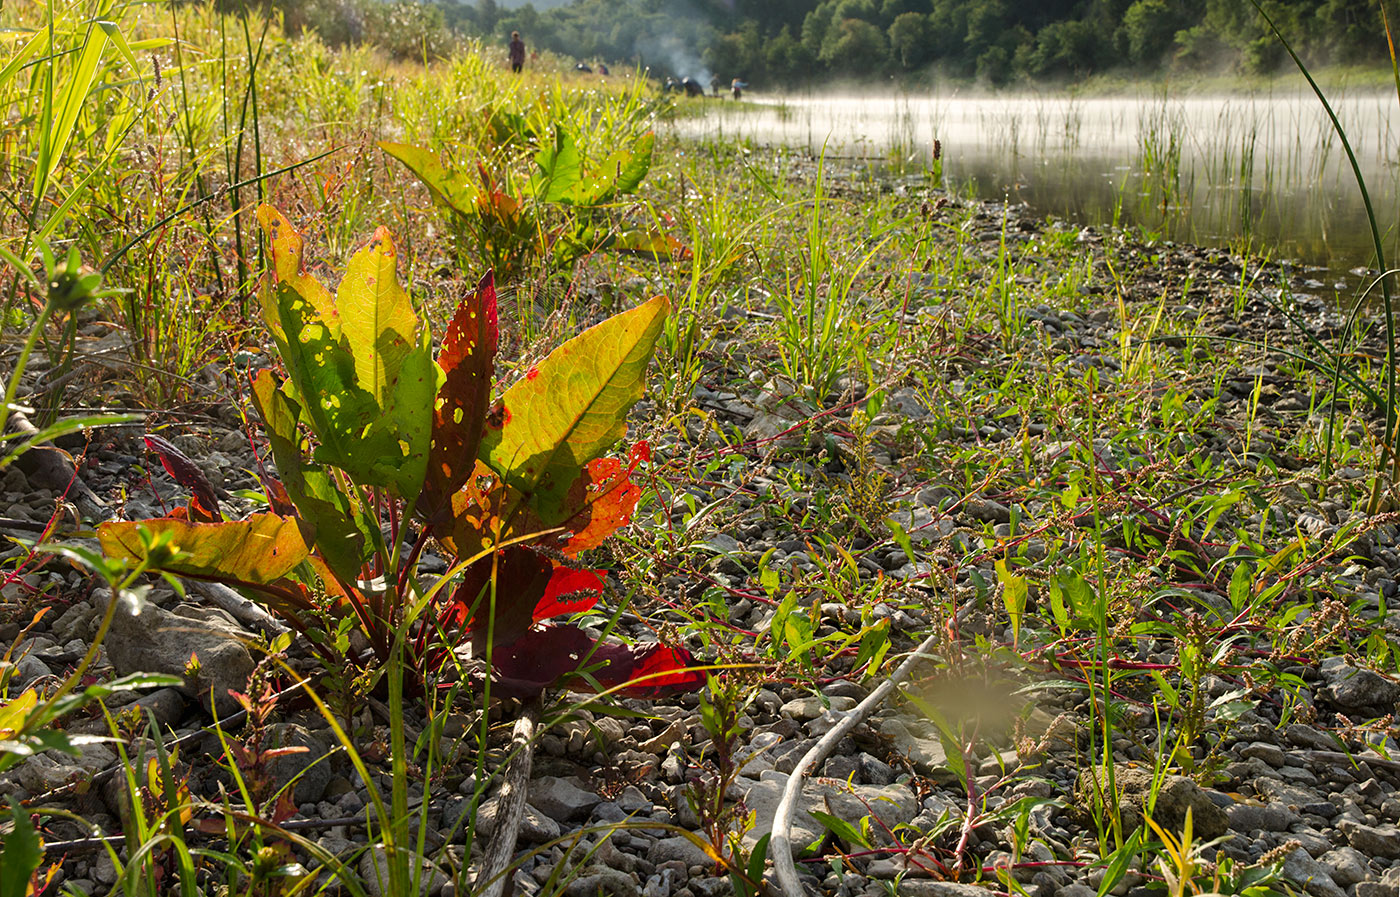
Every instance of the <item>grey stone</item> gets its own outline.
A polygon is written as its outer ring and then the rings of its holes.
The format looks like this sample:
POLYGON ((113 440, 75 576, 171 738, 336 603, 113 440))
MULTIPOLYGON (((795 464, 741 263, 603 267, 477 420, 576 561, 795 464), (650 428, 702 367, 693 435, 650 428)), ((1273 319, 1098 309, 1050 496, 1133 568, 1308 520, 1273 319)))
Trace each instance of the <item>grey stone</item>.
POLYGON ((1243 834, 1259 830, 1273 832, 1285 832, 1301 820, 1298 814, 1283 806, 1277 805, 1262 806, 1239 803, 1228 808, 1227 813, 1229 829, 1243 834))
POLYGON ((1326 869, 1301 848, 1297 848, 1286 857, 1282 867, 1282 874, 1291 881, 1301 886, 1314 897, 1345 897, 1345 893, 1331 878, 1326 869))
POLYGON ((1333 881, 1339 886, 1345 888, 1365 880, 1370 876, 1370 867, 1368 857, 1355 848, 1344 846, 1328 852, 1318 859, 1322 865, 1329 870, 1333 881))
POLYGON ((1277 768, 1284 766, 1286 761, 1286 755, 1282 748, 1276 745, 1263 742, 1255 742, 1240 750, 1241 756, 1248 758, 1255 758, 1260 760, 1272 767, 1277 768))
POLYGON ((1400 699, 1400 683, 1382 676, 1370 670, 1359 669, 1346 664, 1324 664, 1322 672, 1327 686, 1321 693, 1342 711, 1371 717, 1392 713, 1400 699))
POLYGON ((635 876, 603 866, 591 866, 569 884, 564 892, 567 897, 636 897, 640 885, 635 876))
MULTIPOLYGON (((1191 811, 1194 831, 1202 838, 1211 839, 1223 835, 1229 827, 1229 820, 1225 812, 1195 782, 1183 776, 1168 775, 1162 778, 1151 815, 1157 823, 1172 832, 1179 832, 1184 828, 1187 810, 1191 811)), ((1117 800, 1125 828, 1131 830, 1141 825, 1146 803, 1152 794, 1153 778, 1152 771, 1124 765, 1116 765, 1114 771, 1118 792, 1117 800)), ((1081 773, 1076 783, 1075 794, 1081 805, 1091 808, 1098 796, 1107 790, 1106 778, 1097 766, 1081 773)))
POLYGON ((1290 724, 1283 732, 1289 740, 1298 746, 1318 750, 1336 750, 1338 745, 1335 739, 1315 728, 1304 724, 1290 724))
MULTIPOLYGON (((527 843, 541 844, 550 842, 561 836, 562 830, 560 824, 528 803, 522 813, 519 832, 520 840, 527 843)), ((493 834, 497 826, 500 804, 500 797, 494 797, 482 803, 477 812, 476 831, 489 837, 493 834)))
MULTIPOLYGON (((812 810, 827 812, 854 824, 867 815, 883 820, 883 825, 873 825, 872 829, 881 831, 911 822, 918 811, 918 803, 910 789, 903 785, 850 787, 832 780, 817 780, 804 783, 802 796, 794 810, 791 842, 801 848, 824 836, 826 830, 811 814, 812 810)), ((736 786, 742 793, 745 806, 756 815, 754 825, 744 835, 745 847, 752 848, 766 834, 771 832, 773 819, 788 777, 780 772, 763 773, 758 781, 742 778, 736 780, 736 786)))
POLYGON ((1368 856, 1390 859, 1400 859, 1400 829, 1390 825, 1376 826, 1365 825, 1349 819, 1339 819, 1336 826, 1345 836, 1350 846, 1368 856))
POLYGON ((997 891, 971 884, 906 878, 899 881, 898 892, 901 897, 989 897, 997 891))
POLYGON ((917 771, 928 776, 941 784, 952 784, 957 782, 957 777, 948 765, 946 754, 941 741, 936 737, 919 737, 912 732, 902 719, 891 717, 881 721, 877 728, 881 735, 892 740, 894 748, 913 763, 917 771))
MULTIPOLYGON (((370 897, 406 897, 392 889, 390 878, 390 863, 387 849, 381 844, 375 844, 362 854, 359 865, 360 878, 366 894, 370 897)), ((409 853, 407 871, 410 877, 410 887, 415 876, 418 882, 417 893, 422 897, 438 893, 449 878, 441 868, 426 858, 409 853)))
POLYGON ((678 861, 684 863, 686 867, 712 865, 713 860, 706 851, 683 836, 676 836, 657 840, 648 852, 648 860, 658 867, 666 862, 678 861))
MULTIPOLYGON (((781 706, 779 711, 781 715, 804 721, 820 718, 827 712, 827 708, 822 699, 816 696, 807 696, 790 701, 781 706)), ((849 711, 857 704, 853 698, 836 696, 828 698, 830 709, 839 712, 849 711)))
POLYGON ((275 756, 266 765, 267 772, 279 790, 294 779, 293 800, 298 805, 320 801, 334 772, 326 744, 302 726, 294 724, 276 724, 268 728, 267 746, 274 749, 291 748, 296 751, 275 756))
POLYGON ((24 687, 36 681, 54 675, 45 663, 31 654, 24 654, 15 664, 16 669, 14 674, 13 685, 19 687, 24 687))
POLYGON ((577 780, 546 776, 530 781, 528 802, 547 816, 559 822, 569 822, 584 819, 603 800, 600 796, 579 787, 577 780))
POLYGON ((252 640, 250 634, 208 618, 201 620, 168 612, 150 602, 142 602, 139 607, 128 599, 120 599, 104 644, 109 660, 119 676, 139 672, 165 673, 180 676, 185 680, 181 691, 198 698, 206 707, 211 698, 219 716, 226 716, 237 711, 240 705, 229 694, 229 690, 244 691, 255 663, 241 640, 252 640), (192 655, 197 658, 197 669, 186 671, 192 655))

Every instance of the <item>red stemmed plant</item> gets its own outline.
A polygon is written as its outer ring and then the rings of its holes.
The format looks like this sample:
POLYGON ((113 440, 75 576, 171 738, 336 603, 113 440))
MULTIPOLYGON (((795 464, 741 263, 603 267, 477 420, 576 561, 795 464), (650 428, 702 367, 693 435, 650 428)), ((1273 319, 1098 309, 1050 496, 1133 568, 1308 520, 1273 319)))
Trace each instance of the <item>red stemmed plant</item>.
POLYGON ((459 304, 437 350, 397 278, 395 245, 383 227, 351 260, 335 295, 305 271, 302 238, 278 211, 264 205, 258 212, 274 261, 259 290, 263 314, 286 370, 286 378, 264 369, 253 378, 252 393, 279 475, 264 478, 269 510, 229 522, 197 466, 162 438, 147 438, 173 477, 192 491, 190 506, 164 518, 102 524, 98 538, 109 555, 142 557, 141 529, 169 532, 179 553, 162 565, 167 572, 229 584, 306 632, 325 616, 354 619, 381 664, 401 648, 425 674, 468 638, 476 656, 489 657, 497 693, 526 698, 567 680, 574 688, 619 687, 633 694, 701 686, 704 679, 681 648, 600 643, 581 627, 550 621, 593 607, 604 589, 605 573, 582 566, 578 558, 630 521, 641 492, 631 476, 650 455, 645 443, 634 444, 624 460, 603 455, 625 435, 627 412, 643 393, 645 369, 670 306, 662 296, 606 320, 563 344, 493 401, 498 332, 496 295, 490 273, 459 304), (449 558, 450 571, 429 585, 419 584, 418 560, 431 545, 449 558))

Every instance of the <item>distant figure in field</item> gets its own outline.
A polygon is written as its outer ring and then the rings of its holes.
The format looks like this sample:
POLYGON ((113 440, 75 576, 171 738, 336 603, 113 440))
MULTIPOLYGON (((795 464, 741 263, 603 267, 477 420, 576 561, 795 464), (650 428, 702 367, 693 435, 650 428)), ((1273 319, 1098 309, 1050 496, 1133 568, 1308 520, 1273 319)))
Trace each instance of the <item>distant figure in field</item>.
POLYGON ((518 31, 513 31, 509 45, 508 56, 512 71, 519 74, 522 70, 526 53, 526 47, 518 31))
POLYGON ((686 76, 680 83, 687 96, 691 97, 704 96, 704 90, 702 85, 692 77, 686 76))
POLYGON ((600 61, 597 65, 597 73, 603 76, 607 76, 610 74, 607 65, 600 61))
POLYGON ((735 78, 731 83, 731 87, 734 100, 741 100, 742 90, 748 86, 747 82, 745 82, 738 78, 735 78))
POLYGON ((580 73, 590 74, 594 71, 587 63, 580 61, 575 65, 575 70, 580 73))
POLYGON ((719 97, 723 86, 723 82, 720 76, 717 74, 712 76, 710 83, 713 95, 719 97))

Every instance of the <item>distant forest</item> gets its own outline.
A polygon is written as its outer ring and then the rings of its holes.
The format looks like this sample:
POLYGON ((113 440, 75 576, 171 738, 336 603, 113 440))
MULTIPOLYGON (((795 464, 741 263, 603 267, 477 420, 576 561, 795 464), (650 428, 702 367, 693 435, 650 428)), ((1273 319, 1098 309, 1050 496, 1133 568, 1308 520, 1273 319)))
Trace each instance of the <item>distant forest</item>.
MULTIPOLYGON (((1250 0, 580 0, 552 9, 503 9, 493 0, 454 4, 448 0, 443 12, 455 27, 500 41, 513 30, 521 31, 531 49, 547 49, 582 61, 647 65, 656 76, 741 78, 758 87, 850 79, 866 80, 952 77, 997 85, 1076 78, 1104 72, 1144 73, 1166 70, 1269 72, 1288 59, 1250 0)), ((1386 38, 1378 0, 1262 0, 1263 7, 1308 63, 1388 64, 1386 38)))

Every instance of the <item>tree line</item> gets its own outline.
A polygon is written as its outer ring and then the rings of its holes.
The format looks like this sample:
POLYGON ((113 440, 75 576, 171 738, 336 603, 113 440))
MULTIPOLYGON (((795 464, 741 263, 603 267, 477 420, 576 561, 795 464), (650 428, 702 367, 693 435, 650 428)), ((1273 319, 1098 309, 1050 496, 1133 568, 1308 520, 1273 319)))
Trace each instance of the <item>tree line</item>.
MULTIPOLYGON (((949 77, 998 85, 1075 78, 1106 72, 1144 73, 1165 70, 1265 72, 1287 61, 1286 54, 1250 0, 581 0, 553 9, 503 9, 493 0, 464 4, 447 2, 446 19, 460 29, 497 40, 518 29, 534 47, 581 60, 647 66, 657 75, 739 77, 758 86, 790 85, 840 79, 907 79, 949 77)), ((1388 64, 1385 30, 1378 0, 1259 0, 1264 10, 1308 63, 1388 64)))

